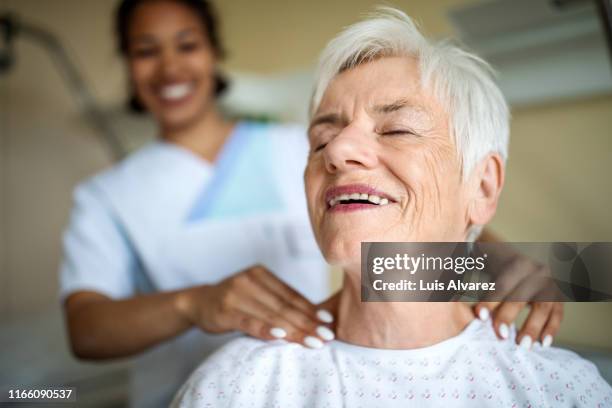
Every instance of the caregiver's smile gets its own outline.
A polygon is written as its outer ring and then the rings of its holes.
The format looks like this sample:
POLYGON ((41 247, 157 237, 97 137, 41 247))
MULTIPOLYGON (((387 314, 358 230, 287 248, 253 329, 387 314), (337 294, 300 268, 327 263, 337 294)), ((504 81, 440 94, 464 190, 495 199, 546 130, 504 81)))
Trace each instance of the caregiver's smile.
POLYGON ((429 91, 421 86, 417 59, 390 57, 369 62, 338 74, 329 85, 314 115, 309 128, 310 153, 305 178, 308 205, 314 232, 320 247, 329 262, 343 266, 360 260, 360 243, 364 241, 422 241, 446 239, 450 241, 464 239, 469 199, 461 175, 461 163, 454 143, 449 133, 449 115, 429 91))

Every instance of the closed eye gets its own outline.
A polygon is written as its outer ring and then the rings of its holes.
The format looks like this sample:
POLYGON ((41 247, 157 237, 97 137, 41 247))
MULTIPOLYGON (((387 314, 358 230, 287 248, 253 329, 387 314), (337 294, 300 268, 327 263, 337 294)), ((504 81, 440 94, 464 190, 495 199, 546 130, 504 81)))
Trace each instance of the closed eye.
POLYGON ((420 136, 410 130, 402 129, 396 129, 398 130, 393 130, 381 132, 380 135, 385 136, 404 135, 409 135, 420 136))
POLYGON ((324 143, 316 147, 313 151, 313 152, 317 152, 325 148, 327 144, 328 143, 324 143))

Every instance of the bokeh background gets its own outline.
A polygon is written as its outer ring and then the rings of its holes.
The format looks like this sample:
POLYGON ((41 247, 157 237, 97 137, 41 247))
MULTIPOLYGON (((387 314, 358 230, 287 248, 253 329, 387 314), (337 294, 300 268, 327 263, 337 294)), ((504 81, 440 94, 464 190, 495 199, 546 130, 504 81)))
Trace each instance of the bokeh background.
MULTIPOLYGON (((512 241, 612 241, 612 69, 594 1, 503 0, 396 0, 384 3, 401 8, 418 21, 426 33, 435 37, 458 37, 493 62, 500 73, 500 83, 512 106, 512 134, 506 187, 492 229, 501 238, 512 241)), ((67 381, 77 384, 85 401, 97 406, 120 406, 124 402, 125 362, 100 365, 76 363, 67 351, 57 296, 57 273, 61 255, 61 234, 69 216, 72 189, 79 181, 114 163, 103 137, 87 119, 46 50, 24 38, 16 38, 14 67, 0 74, 0 383, 27 384, 67 381)), ((223 67, 234 84, 223 103, 228 113, 268 119, 304 122, 313 68, 321 48, 343 27, 359 19, 381 2, 361 0, 216 0, 216 4, 228 55, 223 67)), ((116 0, 0 0, 0 14, 9 11, 22 21, 40 26, 55 34, 68 51, 125 149, 131 150, 156 136, 149 118, 129 116, 123 109, 127 86, 122 62, 115 50, 111 19, 116 0)), ((612 304, 566 304, 566 316, 556 342, 594 356, 612 379, 612 304)))

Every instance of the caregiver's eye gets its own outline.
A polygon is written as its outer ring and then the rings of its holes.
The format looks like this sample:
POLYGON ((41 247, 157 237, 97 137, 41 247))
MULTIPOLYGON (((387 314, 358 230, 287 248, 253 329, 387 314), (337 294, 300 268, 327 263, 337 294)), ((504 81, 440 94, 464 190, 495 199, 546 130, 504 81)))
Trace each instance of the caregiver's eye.
POLYGON ((189 42, 185 42, 180 44, 179 46, 179 50, 183 53, 190 53, 197 50, 200 46, 199 42, 191 41, 189 42))
POLYGON ((139 47, 134 49, 131 53, 134 58, 140 59, 144 59, 156 56, 158 54, 158 50, 157 47, 139 47))

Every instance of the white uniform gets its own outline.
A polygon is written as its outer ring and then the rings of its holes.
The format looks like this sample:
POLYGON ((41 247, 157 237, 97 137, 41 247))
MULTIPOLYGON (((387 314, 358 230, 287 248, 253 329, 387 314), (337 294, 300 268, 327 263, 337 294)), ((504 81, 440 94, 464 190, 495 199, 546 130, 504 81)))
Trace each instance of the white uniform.
POLYGON ((172 408, 230 407, 235 408, 315 408, 319 407, 382 408, 405 407, 522 407, 612 407, 612 388, 602 379, 594 365, 572 352, 557 348, 544 348, 538 344, 531 351, 515 346, 515 331, 508 341, 498 341, 490 323, 474 320, 458 336, 429 347, 409 350, 392 350, 361 347, 334 340, 316 351, 282 341, 266 342, 251 338, 236 339, 214 354, 195 371, 176 397, 172 408))
MULTIPOLYGON (((303 174, 308 147, 303 127, 239 123, 225 145, 213 166, 180 147, 160 140, 146 146, 117 165, 80 185, 75 192, 75 206, 64 238, 65 258, 61 270, 61 298, 80 290, 96 291, 118 300, 139 293, 174 290, 200 284, 215 283, 245 268, 259 263, 268 267, 286 282, 314 301, 320 301, 328 294, 328 279, 324 262, 312 236, 304 198, 303 174)), ((133 378, 132 406, 160 406, 166 404, 198 362, 206 355, 227 340, 228 336, 213 336, 194 330, 189 333, 152 351, 138 361, 139 371, 133 378)))

